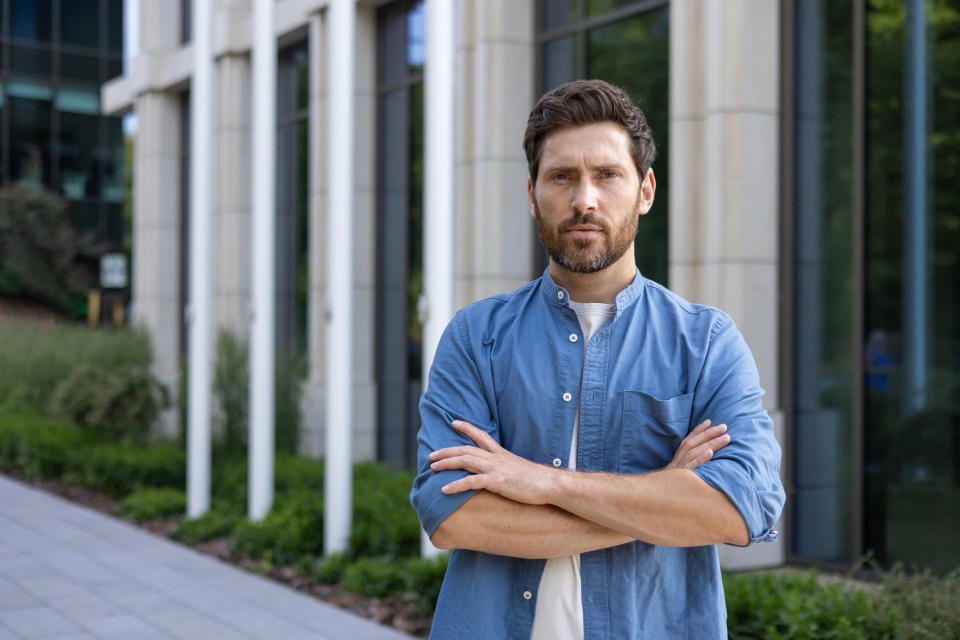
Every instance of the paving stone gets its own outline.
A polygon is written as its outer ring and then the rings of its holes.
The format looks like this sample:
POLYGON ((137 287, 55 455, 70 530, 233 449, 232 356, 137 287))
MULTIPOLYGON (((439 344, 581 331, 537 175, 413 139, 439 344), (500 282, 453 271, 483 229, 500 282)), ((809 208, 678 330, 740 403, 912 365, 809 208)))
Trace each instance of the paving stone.
POLYGON ((20 587, 35 597, 42 600, 47 600, 61 596, 78 594, 83 592, 82 587, 75 582, 63 576, 53 574, 48 575, 21 579, 17 581, 20 587))
POLYGON ((14 611, 0 612, 0 624, 9 629, 15 634, 27 640, 44 636, 63 633, 81 631, 75 624, 55 611, 47 607, 39 607, 14 611))
POLYGON ((48 606, 75 622, 81 623, 86 620, 110 617, 127 613, 123 608, 107 600, 87 591, 80 592, 46 600, 48 606))
POLYGON ((19 636, 15 635, 12 631, 1 625, 0 626, 0 640, 21 640, 19 636))

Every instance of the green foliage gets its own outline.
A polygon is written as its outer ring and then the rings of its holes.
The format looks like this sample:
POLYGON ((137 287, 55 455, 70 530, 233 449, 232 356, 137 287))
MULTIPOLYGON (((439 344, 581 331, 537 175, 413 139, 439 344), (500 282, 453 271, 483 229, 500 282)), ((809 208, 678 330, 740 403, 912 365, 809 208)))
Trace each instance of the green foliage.
POLYGON ((324 558, 320 558, 311 565, 309 565, 309 571, 314 578, 321 584, 336 584, 342 582, 345 571, 350 565, 352 561, 348 554, 341 554, 337 553, 324 558))
POLYGON ((14 185, 0 190, 0 295, 28 298, 45 304, 63 313, 75 316, 82 305, 88 290, 94 286, 96 259, 100 252, 91 239, 79 235, 71 226, 67 212, 67 203, 55 194, 42 188, 14 185))
POLYGON ((152 350, 148 335, 143 331, 90 329, 86 326, 59 324, 47 329, 24 323, 0 323, 0 406, 7 412, 30 410, 37 413, 48 413, 51 409, 50 400, 59 385, 77 369, 86 368, 108 373, 134 368, 149 368, 152 361, 152 350))
POLYGON ((428 613, 434 610, 441 586, 449 561, 449 554, 442 554, 436 558, 411 557, 398 559, 365 557, 350 561, 344 556, 333 556, 314 568, 314 576, 322 582, 342 582, 345 590, 371 597, 401 596, 411 602, 416 612, 428 613))
POLYGON ((198 518, 183 520, 173 532, 173 537, 189 544, 195 544, 218 538, 228 537, 242 519, 242 516, 230 511, 215 508, 198 518))
POLYGON ((148 488, 138 490, 125 497, 120 505, 119 510, 121 514, 137 522, 183 514, 186 508, 186 497, 183 491, 165 488, 161 489, 148 488))
POLYGON ((801 573, 728 574, 724 576, 730 639, 819 639, 848 640, 897 638, 897 614, 880 610, 873 597, 868 597, 861 588, 846 591, 839 585, 824 586, 818 583, 816 572, 801 573))
POLYGON ((218 332, 215 350, 215 362, 213 380, 213 390, 218 402, 221 432, 220 437, 221 446, 232 451, 244 450, 247 445, 249 410, 249 350, 245 342, 226 329, 222 329, 218 332))
POLYGON ((901 621, 901 637, 920 640, 932 640, 944 638, 960 638, 960 569, 956 569, 945 576, 939 577, 928 570, 919 571, 911 574, 898 565, 883 576, 883 595, 881 606, 901 621))
POLYGON ((378 559, 362 557, 352 562, 344 571, 343 580, 343 586, 345 590, 371 597, 383 597, 404 592, 407 584, 405 570, 403 565, 392 560, 378 559))
POLYGON ((449 563, 449 553, 444 553, 434 558, 426 558, 414 557, 406 560, 407 587, 409 592, 413 597, 414 610, 425 613, 429 613, 435 610, 436 605, 443 579, 449 563))
POLYGON ((397 557, 418 555, 420 542, 420 527, 415 513, 409 506, 408 497, 415 473, 410 472, 392 473, 381 465, 367 463, 356 465, 354 469, 354 496, 353 526, 350 538, 350 552, 353 557, 397 557))
POLYGON ((0 468, 8 468, 20 471, 31 477, 44 478, 52 478, 59 477, 72 470, 82 459, 82 451, 88 444, 88 437, 77 429, 34 414, 24 413, 12 415, 0 413, 0 468))
MULTIPOLYGON (((220 419, 220 447, 233 452, 246 450, 249 430, 249 392, 250 388, 249 349, 247 343, 228 330, 222 329, 217 337, 213 387, 217 400, 220 419)), ((280 351, 277 355, 275 370, 275 446, 277 451, 292 454, 298 451, 300 434, 302 386, 307 371, 305 357, 298 352, 280 351)))
POLYGON ((143 487, 185 489, 186 453, 178 447, 170 445, 155 445, 147 448, 131 445, 119 445, 102 442, 77 453, 78 462, 72 467, 69 479, 97 488, 113 496, 121 497, 143 487))
POLYGON ((315 556, 321 554, 323 549, 323 503, 322 494, 314 495, 302 494, 285 500, 278 500, 272 511, 261 522, 243 521, 234 530, 232 536, 235 551, 259 559, 263 559, 282 564, 294 564, 305 556, 315 556))
POLYGON ((108 372, 90 367, 82 367, 77 369, 56 388, 52 401, 55 412, 70 420, 78 426, 118 442, 128 441, 142 444, 149 438, 151 428, 162 410, 170 405, 169 391, 145 368, 133 368, 112 372, 108 372))

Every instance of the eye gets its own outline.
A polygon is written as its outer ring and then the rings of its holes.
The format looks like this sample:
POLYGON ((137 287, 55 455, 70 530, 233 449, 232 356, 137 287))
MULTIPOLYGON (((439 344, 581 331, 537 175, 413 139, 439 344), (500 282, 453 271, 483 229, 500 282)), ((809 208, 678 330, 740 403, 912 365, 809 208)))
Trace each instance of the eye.
POLYGON ((612 170, 608 170, 601 173, 600 177, 604 179, 612 179, 617 177, 620 175, 616 171, 612 170))
POLYGON ((569 174, 563 173, 556 173, 551 175, 551 180, 555 182, 566 182, 570 180, 569 174))

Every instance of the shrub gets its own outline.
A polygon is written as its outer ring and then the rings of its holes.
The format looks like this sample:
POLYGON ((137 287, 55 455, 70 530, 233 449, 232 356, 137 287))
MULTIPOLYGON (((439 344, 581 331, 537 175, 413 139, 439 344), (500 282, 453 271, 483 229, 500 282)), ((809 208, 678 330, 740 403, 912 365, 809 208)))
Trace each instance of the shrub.
POLYGON ((354 466, 354 504, 353 527, 350 538, 350 552, 353 557, 401 557, 418 555, 420 546, 420 526, 415 513, 409 506, 408 497, 414 474, 410 472, 392 473, 383 466, 371 463, 362 463, 354 466))
POLYGON ((141 331, 92 329, 84 326, 60 324, 48 329, 41 329, 33 325, 12 322, 0 324, 0 406, 8 405, 6 409, 27 410, 42 414, 50 412, 52 397, 58 386, 78 368, 85 367, 107 373, 133 368, 148 369, 153 358, 148 334, 141 331))
POLYGON ((94 286, 96 258, 101 252, 91 239, 78 234, 71 225, 67 213, 67 203, 54 193, 42 188, 15 185, 0 190, 0 294, 27 298, 38 301, 69 315, 78 315, 88 290, 94 286))
POLYGON ((343 576, 343 586, 345 590, 371 597, 381 597, 400 594, 406 591, 407 583, 404 566, 391 560, 368 558, 363 557, 356 560, 346 567, 343 576))
POLYGON ((422 613, 432 613, 435 609, 444 576, 449 563, 449 553, 444 553, 434 558, 411 558, 406 562, 407 588, 412 597, 415 610, 422 613))
POLYGON ((69 472, 79 464, 82 459, 82 452, 89 444, 89 439, 77 429, 34 414, 23 413, 14 415, 0 415, 0 467, 18 470, 31 477, 48 478, 59 477, 69 472))
POLYGON ((323 584, 335 584, 342 581, 344 573, 352 561, 349 555, 345 554, 332 554, 331 556, 318 559, 311 565, 309 570, 314 579, 323 584))
POLYGON ((183 491, 172 489, 157 489, 149 488, 135 491, 122 500, 118 511, 123 515, 137 522, 184 514, 186 507, 186 497, 183 491))
POLYGON ((55 411, 75 424, 114 441, 144 443, 149 437, 151 428, 162 410, 169 406, 169 392, 146 368, 134 368, 113 372, 108 372, 88 367, 80 367, 58 386, 52 401, 55 411))
POLYGON ((278 503, 270 514, 259 522, 243 521, 234 530, 232 536, 235 552, 281 564, 294 564, 306 556, 319 556, 323 549, 323 501, 321 496, 299 495, 278 503))
POLYGON ((823 586, 818 583, 816 572, 802 573, 725 574, 723 578, 726 595, 729 637, 733 639, 813 639, 827 638, 838 640, 880 639, 897 637, 897 615, 879 610, 873 597, 868 597, 860 587, 846 591, 839 585, 823 586))
POLYGON ((215 360, 213 380, 213 388, 219 410, 220 426, 220 445, 231 451, 244 450, 247 445, 249 417, 249 350, 246 343, 228 330, 222 329, 218 332, 215 349, 215 360))
POLYGON ((179 524, 172 534, 174 538, 189 544, 196 544, 213 539, 227 537, 243 518, 234 512, 215 509, 198 518, 186 519, 179 524))
POLYGON ((185 489, 186 457, 184 450, 172 445, 156 445, 146 448, 129 445, 119 445, 100 442, 95 446, 88 447, 78 461, 73 479, 82 483, 99 489, 113 496, 123 496, 143 487, 185 489))
POLYGON ((889 573, 883 574, 883 590, 880 604, 883 609, 900 620, 902 637, 921 640, 931 640, 945 638, 960 638, 960 567, 940 578, 928 570, 924 570, 908 573, 902 565, 897 565, 889 573))

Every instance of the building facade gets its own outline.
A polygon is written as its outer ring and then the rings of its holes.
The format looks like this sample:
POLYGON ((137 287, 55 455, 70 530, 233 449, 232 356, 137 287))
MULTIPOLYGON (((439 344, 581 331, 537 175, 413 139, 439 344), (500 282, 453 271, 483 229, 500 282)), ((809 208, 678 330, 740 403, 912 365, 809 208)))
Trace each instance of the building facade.
MULTIPOLYGON (((277 68, 277 345, 307 355, 302 451, 323 456, 328 314, 330 222, 352 225, 352 357, 353 456, 412 465, 425 358, 424 321, 432 309, 424 291, 431 255, 424 238, 425 137, 432 134, 454 137, 453 288, 456 307, 522 285, 546 265, 527 212, 525 163, 521 142, 527 114, 541 92, 576 77, 600 77, 625 87, 647 112, 659 147, 657 204, 641 221, 635 255, 642 272, 693 301, 718 306, 732 315, 753 350, 783 453, 789 500, 778 543, 722 551, 727 567, 781 564, 786 560, 848 566, 870 552, 882 562, 916 562, 946 569, 960 560, 960 415, 960 324, 954 320, 960 299, 960 200, 957 196, 957 109, 958 11, 949 0, 722 0, 454 0, 454 128, 438 133, 425 116, 424 68, 430 65, 426 11, 434 0, 349 1, 355 14, 353 104, 351 211, 330 210, 328 122, 331 101, 328 21, 333 0, 276 0, 277 68)), ((153 333, 160 376, 176 386, 185 349, 184 307, 188 293, 191 3, 141 0, 141 50, 128 75, 105 85, 104 113, 137 112, 139 126, 135 165, 134 286, 137 321, 153 333)), ((215 69, 212 323, 246 337, 251 291, 251 0, 212 0, 215 69)))
POLYGON ((123 0, 0 0, 0 185, 21 184, 44 186, 66 198, 74 228, 115 250, 121 249, 125 233, 124 204, 126 193, 124 143, 121 118, 102 114, 100 86, 123 72, 123 0))

